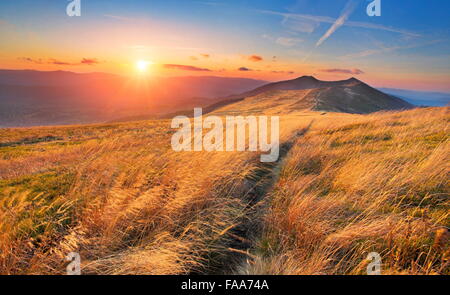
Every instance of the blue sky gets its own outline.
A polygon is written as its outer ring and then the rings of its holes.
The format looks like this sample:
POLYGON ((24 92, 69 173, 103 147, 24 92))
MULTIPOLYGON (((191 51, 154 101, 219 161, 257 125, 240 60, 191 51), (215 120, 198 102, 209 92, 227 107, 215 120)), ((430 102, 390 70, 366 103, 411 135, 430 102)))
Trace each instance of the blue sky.
MULTIPOLYGON (((372 1, 360 0, 277 0, 179 1, 133 0, 129 1, 107 0, 81 0, 83 16, 70 18, 64 13, 68 0, 3 0, 0 4, 0 36, 3 41, 0 45, 0 67, 13 68, 61 69, 80 71, 104 71, 117 72, 126 71, 126 65, 138 58, 150 59, 159 64, 174 64, 193 66, 185 69, 208 69, 215 75, 243 76, 276 80, 309 73, 325 79, 345 78, 350 75, 356 75, 363 80, 381 86, 429 90, 450 91, 450 1, 434 0, 425 1, 413 0, 381 0, 383 14, 379 17, 369 17, 366 13, 366 6, 372 1), (88 57, 100 61, 87 67, 77 64, 74 60, 88 57), (246 58, 254 55, 262 57, 261 62, 246 58), (44 60, 70 61, 56 64, 44 60), (247 71, 236 71, 244 67, 247 71)), ((160 74, 170 74, 161 70, 160 74)))

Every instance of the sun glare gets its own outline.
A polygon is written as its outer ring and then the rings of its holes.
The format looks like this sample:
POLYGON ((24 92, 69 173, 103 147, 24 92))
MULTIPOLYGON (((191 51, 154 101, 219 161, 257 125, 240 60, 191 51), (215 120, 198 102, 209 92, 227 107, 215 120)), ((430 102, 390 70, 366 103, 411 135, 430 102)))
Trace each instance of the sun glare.
POLYGON ((142 60, 138 60, 136 63, 136 67, 139 72, 146 72, 148 69, 149 65, 154 64, 150 61, 142 60))

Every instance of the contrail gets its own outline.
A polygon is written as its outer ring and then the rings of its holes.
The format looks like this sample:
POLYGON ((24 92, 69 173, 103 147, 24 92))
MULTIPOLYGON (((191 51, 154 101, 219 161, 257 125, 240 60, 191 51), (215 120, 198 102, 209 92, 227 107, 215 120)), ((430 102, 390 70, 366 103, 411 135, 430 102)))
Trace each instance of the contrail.
POLYGON ((326 40, 339 28, 344 25, 347 20, 351 14, 355 9, 357 5, 357 2, 353 0, 350 0, 346 5, 343 11, 339 17, 333 24, 327 32, 317 41, 316 46, 317 47, 318 47, 326 40))

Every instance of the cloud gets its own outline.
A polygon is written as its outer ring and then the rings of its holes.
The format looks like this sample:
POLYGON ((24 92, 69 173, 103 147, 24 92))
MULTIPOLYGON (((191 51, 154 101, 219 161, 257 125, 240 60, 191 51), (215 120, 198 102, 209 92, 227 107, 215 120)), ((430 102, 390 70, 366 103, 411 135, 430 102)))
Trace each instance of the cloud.
POLYGON ((315 30, 320 24, 321 23, 313 20, 300 19, 296 19, 290 16, 285 16, 282 22, 281 22, 283 26, 295 32, 307 33, 309 34, 315 31, 315 30))
POLYGON ((223 6, 226 4, 222 2, 206 1, 196 1, 197 3, 210 6, 223 6))
POLYGON ((349 1, 348 1, 344 9, 339 17, 332 25, 324 35, 317 41, 316 46, 317 47, 319 47, 325 41, 339 28, 344 25, 347 20, 351 14, 355 9, 357 5, 356 1, 351 0, 349 1))
POLYGON ((331 73, 344 74, 348 74, 357 75, 364 74, 364 71, 363 71, 359 69, 343 69, 335 68, 333 69, 322 69, 318 71, 323 72, 331 73))
POLYGON ((422 43, 403 46, 399 46, 383 47, 374 49, 370 49, 358 52, 345 55, 340 57, 340 59, 352 59, 365 57, 373 55, 392 52, 398 50, 405 49, 409 49, 430 45, 435 44, 440 42, 443 40, 435 40, 431 41, 422 43))
POLYGON ((293 74, 296 72, 292 71, 279 71, 273 70, 275 71, 271 71, 272 73, 281 74, 293 74))
POLYGON ((170 64, 163 64, 164 68, 169 69, 175 69, 189 71, 212 71, 209 69, 205 68, 201 68, 193 66, 186 65, 170 64))
POLYGON ((290 47, 295 45, 303 41, 302 39, 297 38, 279 37, 276 41, 276 43, 283 46, 290 47))
POLYGON ((135 19, 128 17, 113 15, 108 14, 104 14, 103 16, 109 18, 111 18, 117 20, 129 22, 134 22, 135 20, 135 19))
POLYGON ((47 64, 62 65, 70 65, 70 66, 74 65, 78 65, 81 63, 72 63, 51 58, 47 62, 47 64))
MULTIPOLYGON (((199 53, 199 56, 206 59, 210 58, 210 54, 205 53, 201 53, 200 55, 199 53)), ((195 56, 190 56, 190 59, 195 61, 199 60, 199 57, 195 56)))
POLYGON ((46 63, 41 59, 35 59, 28 57, 20 57, 17 59, 23 62, 26 62, 38 64, 41 64, 46 63))
POLYGON ((248 60, 255 62, 259 62, 263 60, 263 57, 262 57, 258 55, 252 55, 248 57, 248 60))
POLYGON ((100 62, 97 59, 93 58, 83 58, 81 62, 81 64, 92 65, 97 64, 100 62))
POLYGON ((237 69, 239 70, 237 71, 253 71, 253 70, 246 67, 241 67, 237 69))
MULTIPOLYGON (((274 11, 260 10, 260 13, 282 16, 285 20, 286 18, 300 21, 308 21, 318 23, 326 23, 333 24, 338 20, 329 16, 310 15, 304 14, 286 13, 274 11)), ((355 27, 369 29, 379 30, 396 33, 412 37, 420 37, 420 34, 401 29, 390 27, 372 23, 361 22, 351 21, 346 21, 343 26, 355 27)))
POLYGON ((27 62, 37 64, 41 64, 62 65, 68 66, 85 65, 92 65, 100 63, 97 59, 93 58, 84 58, 79 62, 74 62, 62 61, 54 58, 44 59, 40 58, 36 59, 28 57, 21 57, 17 59, 24 62, 27 62))
POLYGON ((303 39, 292 37, 279 37, 277 38, 273 36, 266 34, 261 35, 262 38, 269 40, 277 44, 288 47, 291 47, 299 43, 304 41, 303 39))

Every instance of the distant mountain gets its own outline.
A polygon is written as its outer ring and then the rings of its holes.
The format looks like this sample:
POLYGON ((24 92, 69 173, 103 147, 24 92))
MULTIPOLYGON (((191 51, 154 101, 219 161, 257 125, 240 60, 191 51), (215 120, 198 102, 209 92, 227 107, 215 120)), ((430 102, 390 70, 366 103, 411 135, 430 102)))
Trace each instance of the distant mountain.
POLYGON ((248 114, 262 112, 266 112, 281 114, 301 110, 353 113, 356 114, 365 114, 385 110, 394 110, 409 109, 415 106, 397 97, 383 93, 354 78, 341 81, 321 81, 309 76, 305 76, 293 80, 271 83, 242 94, 237 96, 245 96, 247 97, 236 102, 230 100, 230 104, 216 108, 213 113, 241 113, 248 114))
POLYGON ((0 70, 0 127, 75 124, 102 122, 125 118, 153 116, 189 108, 206 106, 217 102, 217 98, 249 90, 262 85, 268 82, 253 79, 214 77, 205 76, 201 77, 171 77, 167 78, 155 77, 127 77, 103 73, 91 73, 83 74, 61 71, 46 72, 27 70, 0 70))
POLYGON ((450 93, 430 92, 417 91, 401 89, 383 88, 378 89, 389 94, 394 95, 403 99, 413 104, 420 106, 445 106, 450 104, 450 93))
POLYGON ((352 78, 348 80, 338 81, 323 81, 319 80, 314 77, 310 76, 303 76, 292 80, 288 80, 277 82, 267 84, 250 91, 237 95, 232 96, 235 97, 248 97, 252 96, 269 91, 276 90, 301 90, 310 89, 331 87, 347 85, 348 84, 359 80, 352 78))
POLYGON ((65 71, 46 71, 24 70, 0 70, 0 84, 3 85, 28 86, 69 86, 80 85, 92 82, 110 80, 120 80, 121 76, 104 73, 83 73, 83 74, 65 71))

